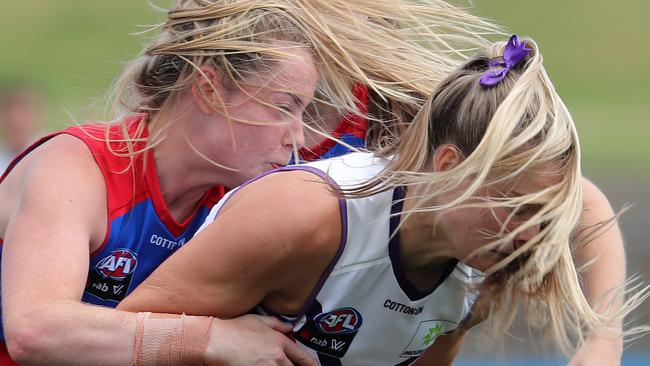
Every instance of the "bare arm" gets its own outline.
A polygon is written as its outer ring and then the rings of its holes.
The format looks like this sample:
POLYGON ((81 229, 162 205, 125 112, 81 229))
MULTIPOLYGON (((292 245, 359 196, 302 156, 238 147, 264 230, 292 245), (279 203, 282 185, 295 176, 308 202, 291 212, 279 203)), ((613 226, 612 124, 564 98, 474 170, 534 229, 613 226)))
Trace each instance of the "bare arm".
POLYGON ((60 136, 34 152, 27 164, 24 186, 17 207, 7 226, 3 250, 2 283, 3 316, 8 348, 13 358, 24 364, 40 364, 47 363, 77 365, 127 365, 131 363, 135 326, 135 315, 82 304, 80 300, 87 276, 91 240, 101 240, 106 215, 105 190, 101 175, 84 144, 71 136, 60 136))
MULTIPOLYGON (((6 340, 11 356, 21 364, 94 365, 133 365, 137 314, 80 303, 85 285, 89 263, 90 242, 102 241, 105 230, 106 210, 104 183, 100 173, 85 146, 73 137, 61 136, 34 152, 24 164, 27 172, 18 205, 7 226, 4 239, 2 274, 3 316, 6 340)), ((291 329, 273 318, 250 315, 230 320, 214 320, 210 329, 207 348, 204 355, 206 364, 251 365, 287 365, 290 360, 298 365, 313 365, 315 361, 280 333, 291 329)))
MULTIPOLYGON (((581 250, 576 252, 574 260, 578 268, 596 258, 598 259, 583 273, 584 292, 593 307, 601 300, 601 305, 596 310, 605 310, 607 306, 620 307, 623 302, 622 296, 617 296, 609 291, 616 288, 624 282, 626 277, 625 264, 625 255, 622 236, 616 221, 609 225, 605 225, 606 230, 600 232, 598 236, 581 250)), ((622 339, 617 337, 621 332, 621 325, 619 324, 609 329, 590 334, 582 348, 574 355, 569 364, 570 366, 619 365, 622 355, 622 339)), ((612 219, 615 215, 606 197, 593 183, 583 178, 584 206, 584 212, 577 232, 589 232, 594 226, 612 219)), ((444 336, 439 337, 429 350, 419 359, 415 365, 427 365, 434 361, 441 365, 451 364, 460 350, 466 334, 469 329, 484 319, 479 317, 469 326, 462 327, 444 336)))
POLYGON ((216 220, 164 263, 144 282, 120 304, 120 308, 131 311, 152 310, 158 312, 204 314, 222 317, 232 317, 245 313, 262 302, 276 312, 290 312, 298 310, 337 250, 340 237, 340 220, 338 200, 318 178, 307 172, 274 173, 243 188, 231 197, 216 220))
MULTIPOLYGON (((601 300, 601 306, 597 310, 605 310, 607 306, 620 307, 623 302, 622 296, 616 296, 609 291, 620 286, 625 280, 626 275, 625 266, 625 255, 622 237, 616 221, 610 225, 606 225, 607 230, 603 231, 589 244, 575 254, 575 263, 578 268, 596 258, 598 259, 583 273, 584 291, 587 298, 594 307, 601 300)), ((622 339, 617 337, 621 332, 621 325, 619 324, 609 329, 590 334, 582 348, 574 355, 569 364, 570 366, 605 365, 619 365, 622 354, 622 339)), ((579 227, 577 232, 587 232, 596 225, 611 220, 615 215, 606 197, 593 183, 583 178, 584 210, 579 227)), ((456 330, 439 338, 414 365, 422 365, 434 364, 451 365, 454 359, 460 350, 466 334, 470 328, 482 321, 484 317, 477 317, 478 321, 474 321, 468 326, 460 327, 456 330)))
MULTIPOLYGON (((605 226, 605 230, 582 249, 576 252, 574 260, 578 268, 596 258, 594 262, 582 275, 584 284, 583 288, 586 296, 593 307, 600 301, 597 311, 602 311, 609 306, 616 308, 621 306, 623 301, 622 294, 609 292, 624 283, 626 276, 626 264, 623 240, 617 223, 614 221, 611 225, 605 226)), ((618 324, 609 329, 594 333, 589 335, 585 344, 571 360, 570 365, 574 366, 585 365, 619 365, 623 350, 621 337, 615 337, 621 333, 621 325, 618 324)), ((583 178, 584 210, 578 231, 587 231, 595 225, 612 219, 615 215, 605 195, 591 182, 583 178)))

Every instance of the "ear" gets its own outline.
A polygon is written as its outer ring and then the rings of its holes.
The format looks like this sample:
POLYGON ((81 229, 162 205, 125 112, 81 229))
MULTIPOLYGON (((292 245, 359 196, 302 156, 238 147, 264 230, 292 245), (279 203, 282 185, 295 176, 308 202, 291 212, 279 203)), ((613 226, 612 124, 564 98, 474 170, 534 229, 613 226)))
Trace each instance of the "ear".
POLYGON ((227 92, 224 86, 223 79, 221 73, 211 66, 202 66, 196 75, 196 79, 191 88, 192 99, 201 111, 206 114, 211 114, 215 113, 215 107, 222 109, 224 105, 224 98, 227 92))
POLYGON ((460 164, 463 160, 463 156, 456 146, 449 144, 443 144, 435 150, 434 155, 434 171, 439 172, 446 171, 452 169, 460 164))

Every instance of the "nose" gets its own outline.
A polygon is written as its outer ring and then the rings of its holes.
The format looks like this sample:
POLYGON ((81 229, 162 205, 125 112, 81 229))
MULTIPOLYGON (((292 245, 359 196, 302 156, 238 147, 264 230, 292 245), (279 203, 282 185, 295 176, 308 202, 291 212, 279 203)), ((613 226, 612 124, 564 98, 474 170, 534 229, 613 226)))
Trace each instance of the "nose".
POLYGON ((305 143, 304 130, 303 122, 302 117, 296 117, 288 124, 282 142, 283 146, 287 146, 293 149, 294 145, 298 148, 303 147, 305 143))
POLYGON ((540 230, 540 225, 538 224, 534 224, 536 225, 531 225, 522 231, 515 237, 515 241, 514 243, 515 249, 523 245, 530 240, 536 235, 538 234, 540 230))

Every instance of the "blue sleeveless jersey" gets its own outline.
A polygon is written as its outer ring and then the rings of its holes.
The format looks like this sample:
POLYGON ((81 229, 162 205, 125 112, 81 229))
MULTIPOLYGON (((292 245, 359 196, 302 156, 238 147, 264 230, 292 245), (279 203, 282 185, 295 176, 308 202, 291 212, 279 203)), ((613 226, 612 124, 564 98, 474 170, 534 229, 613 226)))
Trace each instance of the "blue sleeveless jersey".
MULTIPOLYGON (((105 133, 108 128, 111 140, 123 138, 118 125, 106 125, 98 124, 73 127, 45 137, 23 152, 10 167, 9 171, 23 157, 42 143, 59 134, 70 134, 80 139, 87 145, 103 175, 106 183, 108 216, 107 231, 104 241, 101 246, 90 255, 90 265, 87 282, 82 298, 83 302, 110 307, 114 307, 122 300, 158 266, 191 238, 202 223, 212 207, 225 194, 225 189, 219 185, 206 192, 196 207, 195 211, 182 223, 177 222, 168 210, 159 187, 155 164, 151 151, 139 155, 133 159, 117 156, 110 151, 105 141, 105 133)), ((129 120, 129 129, 133 133, 140 122, 141 117, 134 117, 129 120)), ((124 147, 117 143, 111 143, 111 149, 119 151, 124 147)))

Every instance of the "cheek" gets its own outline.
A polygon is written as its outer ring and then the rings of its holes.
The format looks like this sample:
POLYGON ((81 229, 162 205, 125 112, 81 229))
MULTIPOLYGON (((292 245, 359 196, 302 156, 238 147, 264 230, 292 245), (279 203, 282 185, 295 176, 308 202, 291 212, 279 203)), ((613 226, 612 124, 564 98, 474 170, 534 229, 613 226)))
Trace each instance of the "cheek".
MULTIPOLYGON (((489 210, 489 215, 487 219, 488 225, 491 231, 497 233, 501 232, 503 228, 503 224, 507 222, 510 215, 509 211, 502 207, 498 207, 489 210)), ((514 222, 511 219, 509 223, 514 222)))
POLYGON ((261 127, 257 127, 255 132, 250 135, 255 137, 253 143, 254 148, 266 151, 271 151, 279 149, 282 145, 282 131, 278 128, 271 126, 266 127, 262 126, 261 127))
POLYGON ((252 164, 261 161, 265 161, 268 159, 276 159, 280 157, 281 141, 280 135, 272 128, 257 126, 248 126, 247 131, 242 131, 236 137, 236 147, 232 153, 240 160, 246 161, 252 164))
POLYGON ((469 229, 471 231, 482 237, 485 236, 485 232, 492 233, 499 226, 496 218, 493 212, 489 209, 482 209, 476 209, 473 213, 473 218, 471 221, 471 225, 469 229))

